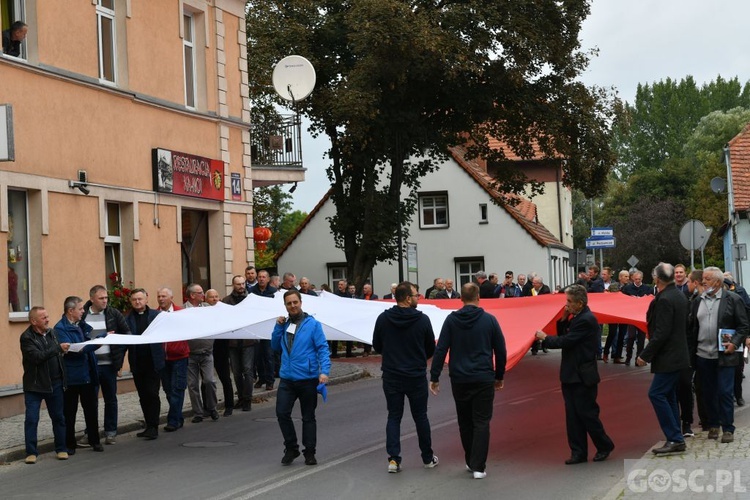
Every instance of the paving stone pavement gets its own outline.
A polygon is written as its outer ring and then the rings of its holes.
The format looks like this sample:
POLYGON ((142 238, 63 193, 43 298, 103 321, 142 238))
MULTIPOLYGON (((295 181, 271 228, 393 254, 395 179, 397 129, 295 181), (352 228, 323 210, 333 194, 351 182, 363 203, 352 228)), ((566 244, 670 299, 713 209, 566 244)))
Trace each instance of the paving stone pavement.
MULTIPOLYGON (((24 414, 0 419, 0 464, 25 459, 24 430, 24 414)), ((143 416, 136 391, 118 395, 118 435, 143 429, 143 416)), ((354 361, 364 358, 355 358, 351 359, 332 360, 329 386, 352 381, 368 376, 372 369, 368 366, 362 366, 354 361)), ((38 429, 38 446, 40 454, 53 451, 53 435, 51 422, 44 406, 41 411, 38 429)), ((267 399, 275 397, 276 389, 269 391, 262 389, 254 389, 253 394, 254 398, 267 399)), ((77 435, 82 436, 85 425, 83 413, 80 407, 77 413, 76 428, 77 435)), ((193 413, 186 390, 183 413, 188 426, 193 413)), ((168 405, 164 392, 160 389, 161 405, 161 422, 165 424, 168 405)), ((217 396, 219 400, 219 409, 224 408, 223 393, 220 382, 217 381, 217 396)), ((104 405, 100 398, 98 407, 100 428, 103 424, 104 405)))
MULTIPOLYGON (((682 499, 727 498, 750 498, 750 429, 737 427, 734 434, 734 441, 730 443, 721 443, 721 432, 717 440, 707 439, 708 431, 695 432, 695 437, 685 438, 686 452, 657 456, 650 449, 638 460, 636 466, 651 473, 658 469, 685 468, 687 476, 697 469, 705 470, 697 482, 696 487, 687 486, 684 491, 670 495, 670 491, 657 493, 652 491, 642 494, 638 494, 629 489, 625 476, 625 471, 623 467, 623 477, 619 483, 611 489, 603 499, 608 500, 635 498, 678 498, 682 499), (742 471, 742 482, 747 491, 737 495, 732 492, 732 484, 726 486, 725 494, 718 496, 707 496, 708 492, 705 488, 714 486, 715 478, 711 477, 716 468, 724 468, 728 464, 732 464, 742 471), (698 491, 701 487, 704 491, 698 491)), ((655 443, 654 448, 662 446, 664 441, 655 443)), ((646 479, 645 474, 641 479, 646 479)))

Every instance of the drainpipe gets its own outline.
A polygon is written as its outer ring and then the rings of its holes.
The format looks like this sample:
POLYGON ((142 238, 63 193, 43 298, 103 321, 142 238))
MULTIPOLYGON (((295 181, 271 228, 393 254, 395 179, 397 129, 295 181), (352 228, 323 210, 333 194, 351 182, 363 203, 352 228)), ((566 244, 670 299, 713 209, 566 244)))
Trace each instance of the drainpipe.
POLYGON ((728 143, 723 149, 725 161, 727 169, 727 178, 728 212, 731 248, 730 251, 731 260, 733 263, 733 267, 732 271, 737 283, 741 285, 743 284, 741 268, 740 267, 740 261, 735 257, 734 246, 737 242, 737 237, 736 233, 735 220, 734 195, 730 154, 730 148, 728 143))

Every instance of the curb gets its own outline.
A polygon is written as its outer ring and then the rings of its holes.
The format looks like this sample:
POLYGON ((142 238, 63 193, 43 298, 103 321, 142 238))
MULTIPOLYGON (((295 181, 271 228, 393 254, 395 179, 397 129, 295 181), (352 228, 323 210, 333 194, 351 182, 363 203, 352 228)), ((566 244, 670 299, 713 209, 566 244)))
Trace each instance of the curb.
MULTIPOLYGON (((20 445, 4 450, 0 450, 0 465, 9 465, 11 462, 24 460, 26 456, 25 445, 20 445)), ((353 373, 330 379, 328 385, 337 385, 352 382, 364 378, 370 377, 369 371, 359 366, 353 373)), ((134 431, 143 429, 143 424, 141 420, 118 424, 117 436, 130 433, 134 431)), ((54 451, 54 443, 53 439, 46 439, 38 442, 38 451, 40 455, 54 451)), ((270 391, 261 391, 258 395, 262 394, 264 398, 269 399, 276 396, 277 391, 275 388, 270 391)), ((195 415, 191 408, 188 410, 183 410, 183 415, 186 419, 195 415)), ((166 423, 166 414, 160 417, 160 426, 166 423)), ((217 407, 217 409, 224 407, 217 407)))

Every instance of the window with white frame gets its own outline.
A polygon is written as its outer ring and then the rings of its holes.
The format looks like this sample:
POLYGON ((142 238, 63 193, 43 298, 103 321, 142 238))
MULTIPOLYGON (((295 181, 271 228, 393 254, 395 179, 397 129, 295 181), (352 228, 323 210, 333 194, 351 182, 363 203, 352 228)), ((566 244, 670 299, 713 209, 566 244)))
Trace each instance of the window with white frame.
POLYGON ((449 227, 448 210, 448 197, 447 193, 424 193, 419 195, 419 203, 420 225, 420 229, 443 228, 449 227))
POLYGON ((347 268, 345 264, 328 264, 328 281, 331 285, 331 290, 335 293, 338 288, 338 282, 342 280, 347 281, 347 268))
POLYGON ((26 191, 14 190, 8 190, 8 224, 7 249, 9 304, 9 310, 12 317, 14 313, 27 313, 30 308, 30 284, 28 210, 28 196, 26 191))
POLYGON ((480 257, 470 257, 472 258, 455 259, 456 273, 459 285, 457 288, 460 289, 461 286, 474 280, 474 275, 479 271, 484 269, 484 260, 480 257))
POLYGON ((116 84, 116 49, 115 8, 115 0, 98 0, 96 8, 98 39, 99 73, 99 78, 102 82, 116 84))
POLYGON ((120 204, 112 202, 106 202, 106 235, 104 240, 105 246, 105 277, 109 277, 112 273, 116 273, 122 277, 122 244, 121 227, 120 204))
MULTIPOLYGON (((25 0, 0 0, 0 24, 3 31, 10 30, 15 22, 26 22, 25 7, 25 0)), ((27 52, 25 34, 23 40, 18 40, 11 44, 11 53, 6 53, 4 46, 3 54, 9 55, 27 60, 27 52)))
POLYGON ((187 107, 196 108, 195 51, 195 23, 193 14, 186 11, 183 15, 183 41, 184 63, 185 95, 185 103, 187 107))

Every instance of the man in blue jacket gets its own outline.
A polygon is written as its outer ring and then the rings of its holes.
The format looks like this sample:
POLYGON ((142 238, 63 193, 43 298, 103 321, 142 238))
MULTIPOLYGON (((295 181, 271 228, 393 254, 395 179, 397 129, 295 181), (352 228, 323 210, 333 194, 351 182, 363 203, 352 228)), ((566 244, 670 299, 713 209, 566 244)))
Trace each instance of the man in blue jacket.
POLYGON ((431 366, 430 391, 437 396, 439 392, 439 379, 448 350, 451 354, 449 364, 452 392, 454 397, 461 440, 465 453, 465 463, 476 479, 484 478, 490 438, 490 422, 493 414, 494 392, 503 388, 507 354, 504 337, 496 318, 479 307, 479 287, 472 282, 462 286, 461 299, 464 305, 461 309, 450 314, 444 322, 431 366))
POLYGON ((425 468, 434 468, 438 463, 438 459, 433 453, 429 420, 427 414, 428 387, 426 377, 427 361, 435 352, 435 338, 429 318, 417 309, 419 295, 415 286, 409 282, 402 282, 395 290, 396 305, 380 314, 375 323, 373 334, 373 348, 382 355, 383 389, 387 403, 388 415, 386 430, 386 450, 388 454, 388 473, 396 473, 401 471, 400 425, 404 409, 404 397, 408 398, 411 411, 415 423, 422 460, 425 468))
MULTIPOLYGON (((99 382, 96 356, 93 352, 100 347, 97 345, 88 345, 78 352, 69 351, 63 358, 67 376, 67 386, 64 393, 64 410, 66 426, 66 445, 70 455, 75 454, 77 446, 75 435, 75 424, 79 397, 85 420, 89 443, 94 451, 102 453, 103 449, 100 440, 98 421, 98 388, 99 382)), ((55 326, 60 343, 76 344, 91 340, 90 334, 93 328, 82 320, 84 312, 84 303, 80 297, 70 296, 64 300, 64 313, 61 319, 55 326)))
POLYGON ((273 331, 271 343, 272 349, 281 353, 280 381, 277 392, 276 415, 284 439, 285 451, 281 463, 286 466, 291 464, 300 454, 297 436, 291 416, 295 401, 299 399, 302 418, 302 441, 304 448, 305 465, 316 465, 316 429, 315 410, 317 406, 317 386, 328 382, 331 364, 329 358, 330 354, 322 326, 317 320, 302 311, 302 299, 299 290, 293 289, 286 292, 283 297, 289 317, 279 317, 273 331))

